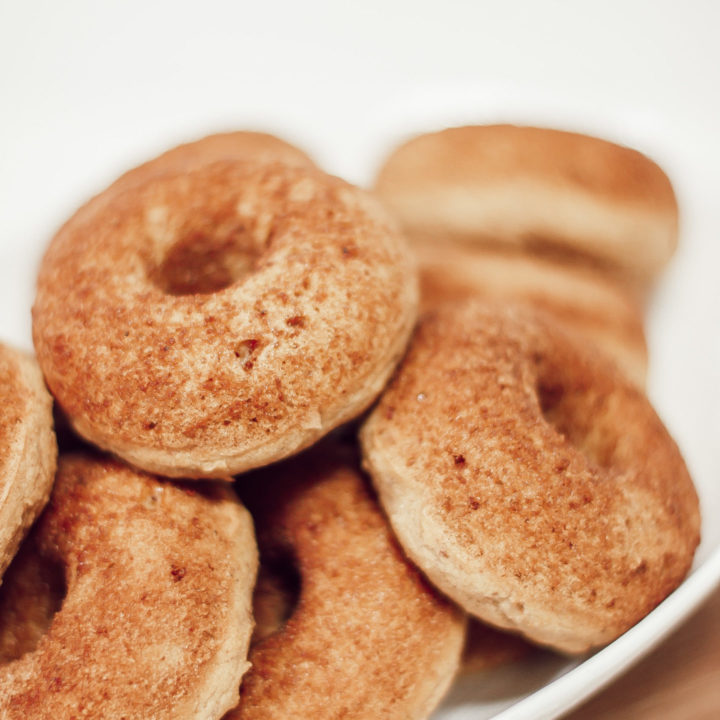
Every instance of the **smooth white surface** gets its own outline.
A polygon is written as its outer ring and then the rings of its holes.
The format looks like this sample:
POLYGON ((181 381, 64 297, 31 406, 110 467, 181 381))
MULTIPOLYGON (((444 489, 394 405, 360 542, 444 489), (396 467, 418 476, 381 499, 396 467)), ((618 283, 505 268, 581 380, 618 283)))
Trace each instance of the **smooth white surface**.
POLYGON ((684 451, 703 498, 704 536, 692 577, 665 604, 617 642, 571 670, 571 664, 546 658, 538 665, 463 682, 438 717, 458 719, 488 717, 506 708, 503 718, 550 718, 570 707, 648 649, 706 595, 720 574, 720 528, 707 520, 720 515, 720 387, 720 301, 717 278, 720 261, 720 53, 716 37, 720 21, 720 4, 712 2, 475 2, 435 3, 367 0, 363 3, 328 2, 113 2, 30 0, 0 5, 0 337, 30 348, 30 314, 37 261, 54 230, 81 202, 127 168, 180 141, 221 129, 252 128, 276 131, 311 152, 325 168, 356 182, 368 183, 383 154, 403 135, 452 123, 513 120, 595 132, 647 151, 666 168, 677 188, 683 213, 682 245, 655 298, 650 313, 651 397, 684 451), (542 689, 517 703, 518 696, 542 685, 542 689))

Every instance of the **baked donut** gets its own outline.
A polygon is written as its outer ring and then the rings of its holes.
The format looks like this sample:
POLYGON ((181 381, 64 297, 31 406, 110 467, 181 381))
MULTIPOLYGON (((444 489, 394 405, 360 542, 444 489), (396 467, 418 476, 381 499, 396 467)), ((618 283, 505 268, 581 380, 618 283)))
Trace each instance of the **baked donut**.
MULTIPOLYGON (((35 649, 0 667, 0 716, 5 720, 36 718, 77 719, 85 718, 179 720, 215 720, 237 703, 239 681, 247 666, 247 650, 252 628, 250 601, 258 561, 251 519, 228 488, 204 484, 202 494, 187 487, 178 487, 136 472, 117 462, 80 456, 62 456, 51 502, 31 538, 36 556, 62 564, 67 594, 35 649)), ((42 605, 44 589, 36 573, 25 570, 24 603, 42 605)), ((1 638, 8 630, 0 627, 1 638)))
POLYGON ((2 401, 0 412, 0 579, 15 554, 22 539, 48 500, 55 473, 57 446, 53 430, 52 399, 47 391, 40 371, 34 359, 23 353, 0 344, 0 394, 2 401))
POLYGON ((250 652, 251 669, 242 681, 239 706, 225 720, 308 718, 376 718, 406 720, 428 717, 447 689, 457 669, 464 640, 465 616, 426 584, 418 571, 405 560, 352 458, 327 444, 307 455, 266 471, 255 481, 239 480, 240 493, 256 521, 262 577, 281 579, 261 585, 254 604, 263 628, 250 652), (296 606, 288 608, 282 598, 296 598, 296 606))
POLYGON ((569 653, 580 653, 613 640, 644 616, 681 582, 690 566, 699 538, 698 498, 679 451, 644 395, 598 354, 587 351, 557 325, 526 310, 475 303, 442 306, 422 320, 401 369, 360 432, 365 460, 384 508, 403 548, 437 587, 472 614, 499 627, 516 631, 536 642, 569 653))
POLYGON ((166 174, 112 196, 103 208, 68 222, 55 237, 42 261, 33 316, 34 342, 48 385, 80 436, 143 469, 174 477, 224 477, 283 458, 309 445, 335 427, 361 413, 379 394, 405 347, 416 317, 417 286, 415 262, 404 240, 371 196, 314 168, 226 160, 177 175, 166 174))
POLYGON ((644 387, 647 373, 648 356, 643 324, 643 312, 638 300, 611 276, 578 264, 558 263, 542 257, 506 250, 459 245, 448 245, 421 241, 414 244, 419 260, 421 296, 421 308, 428 310, 447 300, 458 300, 476 297, 504 299, 526 303, 537 309, 550 313, 571 331, 592 342, 608 354, 638 387, 644 387))
POLYGON ((393 211, 411 238, 422 237, 442 240, 521 246, 569 258, 584 258, 602 266, 618 270, 642 284, 649 281, 666 265, 678 241, 678 205, 669 179, 653 161, 633 150, 593 137, 550 129, 505 125, 452 128, 416 137, 394 150, 377 177, 375 189, 386 205, 393 211))

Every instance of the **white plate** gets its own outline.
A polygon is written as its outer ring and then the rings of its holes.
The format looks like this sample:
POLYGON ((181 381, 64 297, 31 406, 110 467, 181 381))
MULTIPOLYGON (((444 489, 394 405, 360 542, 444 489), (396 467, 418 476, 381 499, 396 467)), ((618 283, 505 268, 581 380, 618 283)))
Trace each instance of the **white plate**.
POLYGON ((651 363, 649 394, 683 450, 701 495, 704 534, 690 578, 657 610, 613 644, 583 662, 547 657, 461 681, 436 716, 445 720, 555 718, 609 681, 663 638, 707 596, 720 578, 720 525, 708 521, 720 515, 720 387, 720 305, 716 277, 720 261, 720 138, 716 130, 720 113, 720 50, 715 35, 720 17, 720 4, 609 1, 588 11, 579 3, 456 3, 425 5, 418 1, 368 0, 348 17, 346 4, 323 0, 292 4, 206 1, 202 7, 173 0, 106 2, 29 0, 0 7, 0 338, 30 348, 30 316, 36 265, 53 230, 85 199, 124 169, 177 142, 219 129, 249 127, 272 129, 307 148, 328 169, 356 182, 368 183, 383 154, 403 135, 457 123, 507 120, 552 125, 596 133, 635 146, 658 160, 674 180, 682 210, 681 246, 654 299, 648 323, 651 363))

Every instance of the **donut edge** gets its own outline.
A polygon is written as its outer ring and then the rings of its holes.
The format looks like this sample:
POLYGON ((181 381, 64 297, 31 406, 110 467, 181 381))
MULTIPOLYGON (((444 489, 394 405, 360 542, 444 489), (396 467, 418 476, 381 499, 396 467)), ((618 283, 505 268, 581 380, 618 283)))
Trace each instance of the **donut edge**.
POLYGON ((52 399, 46 387, 39 366, 31 355, 2 345, 0 351, 8 353, 13 359, 17 367, 16 379, 28 396, 28 412, 22 424, 21 434, 12 444, 21 446, 20 451, 10 466, 6 484, 6 494, 0 500, 0 580, 30 528, 48 502, 54 481, 58 454, 57 442, 53 428, 52 399))

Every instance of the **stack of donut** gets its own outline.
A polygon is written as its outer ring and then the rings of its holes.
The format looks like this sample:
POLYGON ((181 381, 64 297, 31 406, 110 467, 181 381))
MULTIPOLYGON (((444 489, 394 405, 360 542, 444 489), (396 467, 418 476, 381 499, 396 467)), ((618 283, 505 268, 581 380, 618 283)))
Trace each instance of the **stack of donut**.
POLYGON ((640 223, 668 208, 645 200, 657 179, 630 150, 548 131, 488 128, 443 132, 400 149, 380 174, 376 197, 322 172, 305 153, 270 135, 242 132, 215 135, 174 149, 127 173, 81 208, 55 235, 41 264, 32 324, 37 361, 6 348, 0 354, 0 378, 6 397, 0 424, 0 717, 232 720, 299 717, 427 719, 453 682, 466 640, 468 615, 489 624, 473 631, 476 667, 522 654, 525 640, 566 653, 582 653, 613 640, 644 616, 683 580, 699 539, 698 499, 681 456, 641 390, 646 359, 637 289, 660 266, 675 239, 666 222, 640 223), (596 251, 606 274, 580 267, 579 255, 596 251), (58 453, 52 426, 53 397, 58 423, 67 428, 58 453), (618 190, 615 175, 626 161, 633 177, 618 190), (608 201, 624 205, 613 226, 608 201), (507 642, 490 627, 514 632, 507 642))

